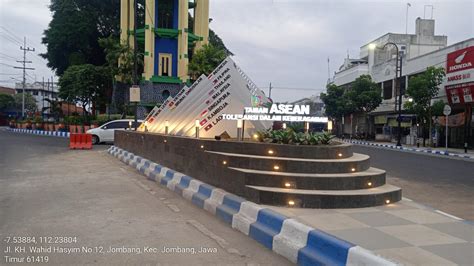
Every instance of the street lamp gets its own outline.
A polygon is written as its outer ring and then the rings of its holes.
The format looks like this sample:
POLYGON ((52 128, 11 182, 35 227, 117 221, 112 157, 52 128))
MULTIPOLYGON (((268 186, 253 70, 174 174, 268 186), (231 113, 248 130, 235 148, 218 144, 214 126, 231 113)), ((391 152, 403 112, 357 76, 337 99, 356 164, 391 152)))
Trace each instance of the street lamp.
MULTIPOLYGON (((384 50, 388 45, 391 45, 395 47, 396 53, 396 76, 395 74, 396 82, 396 89, 398 89, 398 119, 397 117, 398 125, 398 135, 397 142, 396 146, 402 146, 401 143, 401 139, 402 135, 401 134, 402 106, 402 94, 401 89, 402 67, 402 56, 400 56, 398 45, 392 42, 388 42, 380 49, 384 50)), ((372 43, 373 44, 369 44, 369 49, 373 49, 378 48, 377 45, 372 43)))

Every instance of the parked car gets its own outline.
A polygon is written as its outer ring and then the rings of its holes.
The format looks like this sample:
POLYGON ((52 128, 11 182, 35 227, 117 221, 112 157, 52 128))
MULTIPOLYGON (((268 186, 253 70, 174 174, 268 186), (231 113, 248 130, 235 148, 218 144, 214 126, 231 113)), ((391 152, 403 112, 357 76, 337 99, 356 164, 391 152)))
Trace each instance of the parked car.
MULTIPOLYGON (((129 130, 130 128, 135 129, 135 124, 133 119, 122 119, 120 120, 114 120, 106 123, 99 127, 87 130, 87 134, 92 134, 92 144, 98 144, 102 142, 114 142, 114 134, 115 130, 129 130)), ((137 122, 137 127, 144 121, 139 119, 137 122)))

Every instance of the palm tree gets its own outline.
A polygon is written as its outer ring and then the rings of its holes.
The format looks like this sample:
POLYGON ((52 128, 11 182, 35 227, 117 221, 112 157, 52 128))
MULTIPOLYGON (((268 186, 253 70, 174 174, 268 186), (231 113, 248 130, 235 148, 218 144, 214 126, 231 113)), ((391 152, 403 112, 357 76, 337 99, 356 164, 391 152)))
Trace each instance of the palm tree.
POLYGON ((49 110, 49 114, 53 116, 55 121, 57 121, 60 119, 58 118, 63 116, 62 107, 62 102, 57 100, 51 99, 45 99, 49 104, 49 106, 47 107, 43 107, 42 110, 43 114, 46 110, 49 110))

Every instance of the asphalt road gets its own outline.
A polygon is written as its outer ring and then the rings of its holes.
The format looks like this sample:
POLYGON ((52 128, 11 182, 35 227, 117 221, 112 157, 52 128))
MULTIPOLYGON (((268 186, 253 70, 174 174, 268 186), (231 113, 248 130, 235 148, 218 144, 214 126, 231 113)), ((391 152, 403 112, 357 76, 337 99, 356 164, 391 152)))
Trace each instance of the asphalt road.
POLYGON ((401 187, 403 196, 418 202, 470 221, 474 221, 474 162, 415 153, 403 152, 372 147, 354 145, 354 152, 367 154, 371 156, 371 164, 375 167, 387 170, 388 182, 394 185, 401 187))
POLYGON ((255 241, 232 229, 215 217, 189 203, 174 193, 147 180, 132 169, 106 153, 107 145, 95 146, 92 151, 68 151, 66 139, 6 132, 0 129, 0 249, 2 253, 0 265, 31 265, 25 261, 32 258, 37 262, 45 262, 48 256, 48 265, 215 265, 219 264, 246 265, 290 265, 289 261, 273 253, 255 241), (27 242, 33 239, 12 237, 35 237, 36 243, 13 243, 17 241, 27 242), (45 247, 40 253, 31 252, 31 247, 45 247), (22 258, 24 263, 15 263, 22 258))

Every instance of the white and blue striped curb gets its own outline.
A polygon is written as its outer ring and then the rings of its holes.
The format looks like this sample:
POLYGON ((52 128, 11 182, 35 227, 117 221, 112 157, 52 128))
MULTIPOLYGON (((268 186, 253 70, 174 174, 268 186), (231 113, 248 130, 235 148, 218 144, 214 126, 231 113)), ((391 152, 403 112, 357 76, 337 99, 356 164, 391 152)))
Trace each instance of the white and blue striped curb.
POLYGON ((276 253, 299 265, 396 265, 395 263, 376 255, 370 251, 324 232, 310 227, 274 211, 212 186, 136 155, 112 145, 107 151, 125 163, 135 168, 149 179, 175 192, 199 207, 213 214, 233 228, 252 238, 276 253))
POLYGON ((347 140, 343 140, 343 141, 348 143, 360 145, 373 146, 387 148, 405 151, 417 152, 434 154, 454 157, 468 159, 474 159, 474 156, 457 154, 444 151, 425 149, 409 148, 401 146, 392 145, 386 144, 382 144, 369 142, 355 141, 347 140))
POLYGON ((36 130, 26 129, 21 129, 15 128, 11 129, 11 128, 7 130, 18 133, 24 133, 37 135, 50 136, 61 137, 68 138, 70 137, 70 133, 69 132, 53 131, 36 130))

